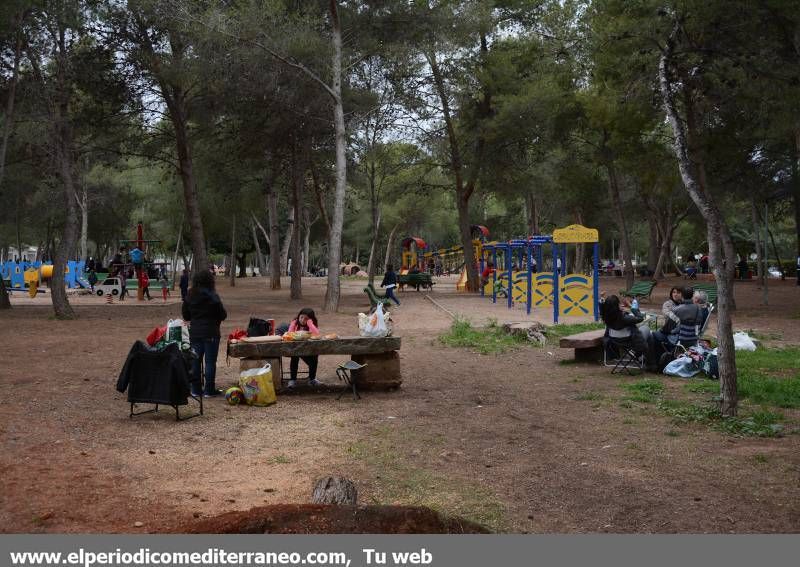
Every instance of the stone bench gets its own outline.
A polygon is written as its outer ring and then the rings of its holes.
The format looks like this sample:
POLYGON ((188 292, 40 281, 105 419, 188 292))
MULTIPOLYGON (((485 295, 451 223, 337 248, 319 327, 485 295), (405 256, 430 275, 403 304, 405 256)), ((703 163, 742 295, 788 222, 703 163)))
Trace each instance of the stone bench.
POLYGON ((280 389, 282 381, 281 370, 281 358, 295 356, 350 355, 352 360, 367 367, 352 372, 352 378, 359 390, 389 390, 398 388, 402 383, 399 354, 401 343, 401 337, 341 337, 334 339, 265 342, 252 343, 243 341, 230 344, 228 351, 229 356, 240 359, 240 369, 244 370, 261 366, 266 362, 270 363, 273 369, 273 379, 277 389, 280 389))
POLYGON ((603 338, 605 333, 605 329, 597 329, 560 338, 559 347, 564 348, 573 348, 575 351, 575 361, 588 362, 596 363, 603 360, 603 338))

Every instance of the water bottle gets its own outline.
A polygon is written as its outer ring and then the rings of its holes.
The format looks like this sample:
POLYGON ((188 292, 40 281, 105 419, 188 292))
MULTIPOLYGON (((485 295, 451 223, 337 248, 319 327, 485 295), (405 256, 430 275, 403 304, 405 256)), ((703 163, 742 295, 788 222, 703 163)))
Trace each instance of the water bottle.
POLYGON ((638 300, 635 298, 634 298, 631 304, 631 309, 635 311, 638 310, 639 306, 638 300))

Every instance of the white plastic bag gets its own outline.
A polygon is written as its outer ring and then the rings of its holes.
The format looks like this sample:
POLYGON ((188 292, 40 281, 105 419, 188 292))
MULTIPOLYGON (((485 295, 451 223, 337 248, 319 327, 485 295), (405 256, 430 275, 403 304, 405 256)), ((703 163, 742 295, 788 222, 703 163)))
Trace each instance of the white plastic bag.
POLYGON ((733 335, 735 350, 756 351, 756 344, 749 336, 746 332, 738 332, 733 335))
POLYGON ((166 339, 169 341, 173 341, 187 344, 190 342, 188 325, 181 319, 170 319, 167 324, 167 328, 166 339))
POLYGON ((389 330, 386 321, 382 303, 379 303, 374 313, 370 315, 365 325, 360 331, 361 336, 372 337, 383 337, 388 336, 389 330))

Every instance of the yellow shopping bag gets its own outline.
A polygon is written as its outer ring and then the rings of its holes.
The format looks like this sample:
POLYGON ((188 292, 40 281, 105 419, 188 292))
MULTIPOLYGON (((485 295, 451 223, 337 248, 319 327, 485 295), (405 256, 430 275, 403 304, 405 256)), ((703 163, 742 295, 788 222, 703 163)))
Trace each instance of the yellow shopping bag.
POLYGON ((243 371, 240 373, 239 384, 244 393, 245 400, 248 405, 263 406, 267 406, 276 402, 277 400, 272 378, 271 366, 266 364, 262 367, 243 371))

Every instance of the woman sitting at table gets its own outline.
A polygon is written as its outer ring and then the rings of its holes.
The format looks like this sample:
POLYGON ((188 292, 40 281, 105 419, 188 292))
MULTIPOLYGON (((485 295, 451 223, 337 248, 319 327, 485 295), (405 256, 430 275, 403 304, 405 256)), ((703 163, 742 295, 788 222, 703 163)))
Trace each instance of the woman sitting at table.
MULTIPOLYGON (((300 358, 308 365, 309 386, 318 386, 322 384, 316 379, 316 372, 318 364, 318 356, 313 356, 291 357, 290 362, 290 379, 288 385, 289 389, 296 387, 296 382, 299 366, 300 358)), ((289 332, 302 331, 307 331, 314 335, 319 335, 318 322, 314 312, 311 308, 303 308, 289 326, 289 332)))
POLYGON ((620 340, 630 339, 630 347, 639 355, 644 355, 647 366, 651 369, 655 364, 652 334, 646 325, 639 326, 645 319, 644 315, 638 309, 623 310, 622 306, 629 306, 626 299, 621 300, 615 294, 605 299, 601 299, 601 313, 603 321, 606 325, 606 333, 610 338, 620 340))

